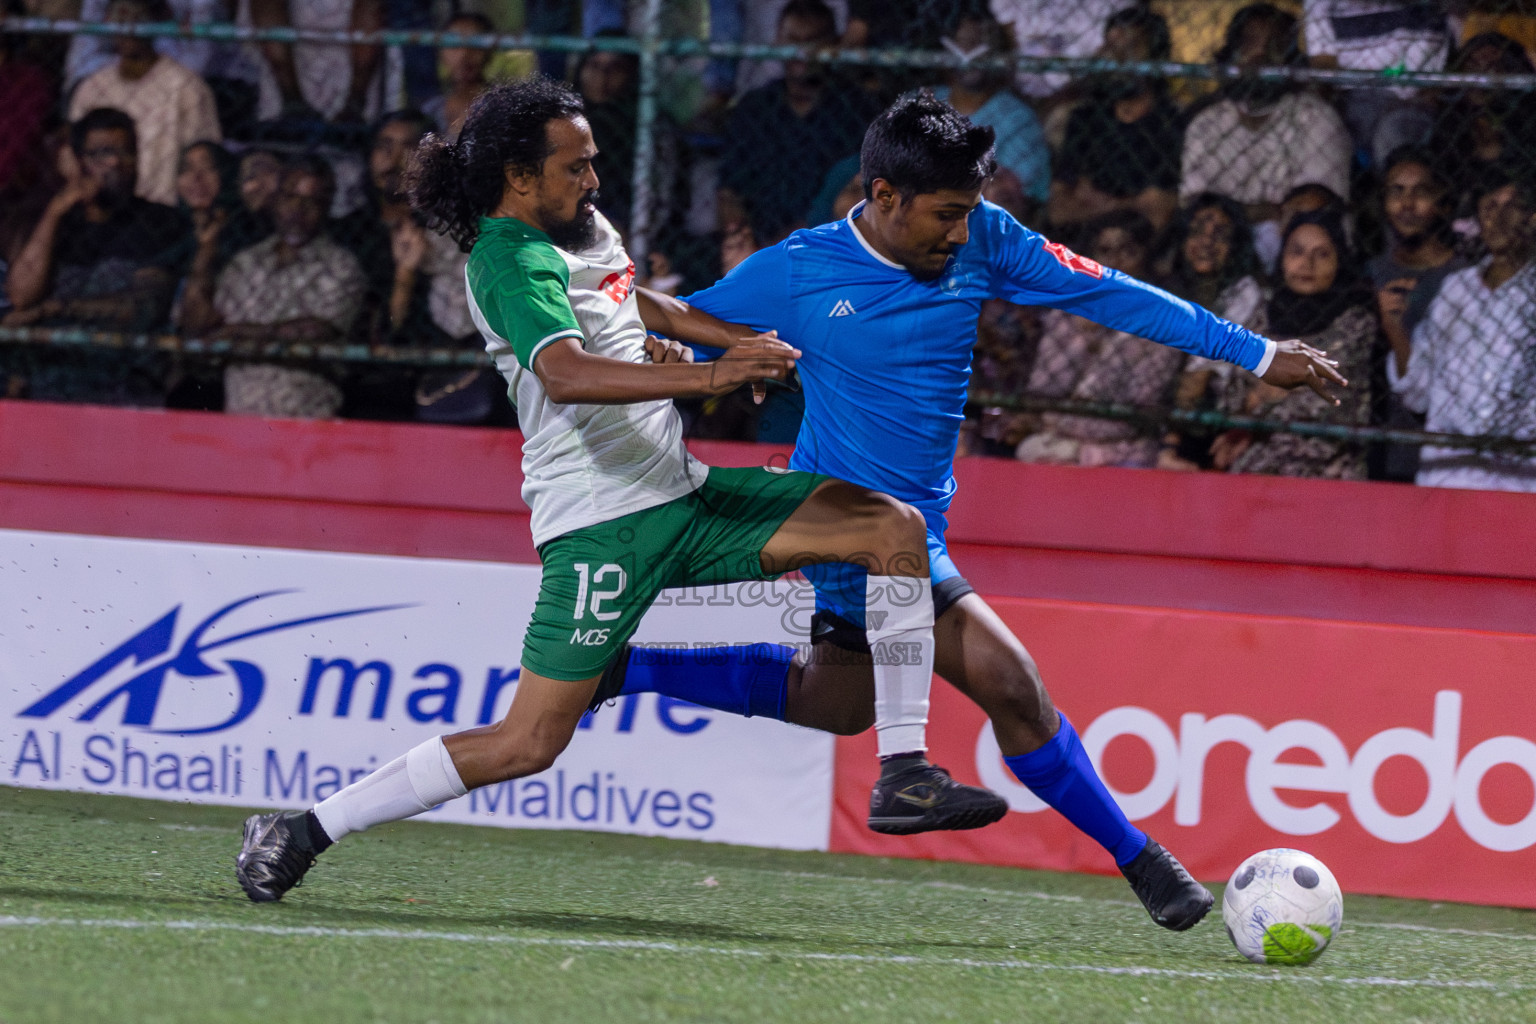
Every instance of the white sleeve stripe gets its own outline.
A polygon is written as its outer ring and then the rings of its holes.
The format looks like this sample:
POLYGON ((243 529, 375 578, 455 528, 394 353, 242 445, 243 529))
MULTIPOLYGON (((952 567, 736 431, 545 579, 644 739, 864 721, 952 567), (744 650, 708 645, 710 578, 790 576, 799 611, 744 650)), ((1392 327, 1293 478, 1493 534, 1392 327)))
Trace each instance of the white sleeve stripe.
POLYGON ((1254 375, 1262 377, 1266 373, 1273 361, 1278 349, 1277 341, 1265 339, 1265 347, 1263 356, 1253 371, 1254 375))
POLYGON ((568 337, 573 337, 584 340, 584 336, 580 330, 566 329, 547 336, 536 343, 529 355, 527 363, 528 368, 532 369, 534 362, 541 351, 550 344, 557 340, 568 337))

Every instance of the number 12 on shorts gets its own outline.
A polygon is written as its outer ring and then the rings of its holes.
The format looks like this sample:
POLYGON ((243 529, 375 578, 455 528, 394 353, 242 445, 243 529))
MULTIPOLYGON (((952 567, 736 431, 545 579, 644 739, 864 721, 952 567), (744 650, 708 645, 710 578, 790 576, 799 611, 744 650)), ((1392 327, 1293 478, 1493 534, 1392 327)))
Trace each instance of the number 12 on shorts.
POLYGON ((590 563, 575 563, 573 567, 578 578, 578 587, 573 619, 580 622, 588 610, 597 621, 607 622, 617 620, 622 613, 618 610, 604 611, 601 607, 602 603, 620 597, 627 583, 627 577, 623 568, 615 563, 602 564, 595 572, 590 572, 590 563), (618 582, 610 589, 598 589, 609 576, 615 576, 618 582))

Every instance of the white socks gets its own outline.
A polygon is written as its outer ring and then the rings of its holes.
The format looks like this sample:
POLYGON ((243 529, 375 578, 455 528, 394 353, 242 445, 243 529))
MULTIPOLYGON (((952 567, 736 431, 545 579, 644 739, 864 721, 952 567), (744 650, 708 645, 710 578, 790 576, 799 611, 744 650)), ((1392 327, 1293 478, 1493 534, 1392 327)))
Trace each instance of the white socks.
POLYGON ((874 657, 875 707, 879 757, 926 750, 926 728, 931 680, 934 669, 933 608, 929 578, 869 576, 866 585, 866 635, 874 657))
POLYGON ((351 832, 364 831, 372 826, 417 815, 467 792, 440 736, 418 746, 316 805, 312 810, 327 835, 335 842, 351 832))

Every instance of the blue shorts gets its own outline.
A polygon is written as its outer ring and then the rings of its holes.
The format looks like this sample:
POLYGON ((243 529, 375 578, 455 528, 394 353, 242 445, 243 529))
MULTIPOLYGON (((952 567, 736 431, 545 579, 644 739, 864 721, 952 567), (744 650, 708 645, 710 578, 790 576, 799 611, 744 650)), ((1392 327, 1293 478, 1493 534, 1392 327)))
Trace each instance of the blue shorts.
MULTIPOLYGON (((863 628, 866 588, 866 573, 864 569, 843 562, 805 567, 800 571, 815 588, 817 616, 830 614, 850 624, 863 628)), ((934 591, 937 617, 961 596, 974 591, 964 579, 948 553, 946 540, 947 520, 941 512, 919 509, 925 519, 931 583, 934 591)))

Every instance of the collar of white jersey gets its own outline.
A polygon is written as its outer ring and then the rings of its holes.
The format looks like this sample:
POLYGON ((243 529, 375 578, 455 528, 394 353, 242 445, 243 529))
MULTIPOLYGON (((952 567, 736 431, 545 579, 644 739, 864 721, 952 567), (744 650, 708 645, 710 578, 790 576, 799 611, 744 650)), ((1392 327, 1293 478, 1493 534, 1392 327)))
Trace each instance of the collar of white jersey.
POLYGON ((862 234, 855 224, 855 219, 868 203, 867 199, 858 202, 849 212, 846 217, 846 221, 853 236, 868 254, 883 265, 900 270, 905 269, 902 265, 887 258, 877 251, 862 234))

